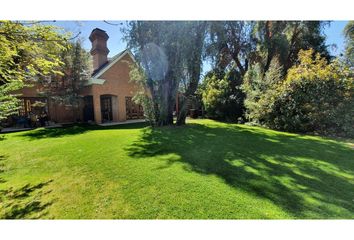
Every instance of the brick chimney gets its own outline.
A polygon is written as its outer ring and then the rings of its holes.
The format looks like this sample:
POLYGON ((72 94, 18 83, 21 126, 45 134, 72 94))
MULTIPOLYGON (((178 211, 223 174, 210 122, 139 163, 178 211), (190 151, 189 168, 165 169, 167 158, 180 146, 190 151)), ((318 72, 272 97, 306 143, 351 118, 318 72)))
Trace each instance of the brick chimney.
POLYGON ((93 69, 95 71, 109 60, 107 58, 109 51, 107 47, 107 41, 109 37, 106 32, 98 28, 95 28, 91 33, 89 38, 92 44, 92 47, 90 52, 93 58, 93 69))

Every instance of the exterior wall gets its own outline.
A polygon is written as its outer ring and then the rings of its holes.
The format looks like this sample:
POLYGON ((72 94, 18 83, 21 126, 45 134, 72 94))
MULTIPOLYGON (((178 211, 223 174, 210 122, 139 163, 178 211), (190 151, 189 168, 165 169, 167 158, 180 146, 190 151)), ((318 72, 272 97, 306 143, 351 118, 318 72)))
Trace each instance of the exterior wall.
POLYGON ((39 84, 35 84, 31 87, 26 87, 20 90, 18 90, 13 92, 14 94, 18 94, 22 95, 19 97, 38 97, 38 91, 43 87, 39 84))
POLYGON ((82 107, 76 108, 73 107, 55 103, 51 101, 49 101, 48 106, 48 111, 49 119, 52 121, 59 123, 67 123, 76 122, 77 120, 81 121, 83 118, 83 114, 82 107))
POLYGON ((100 95, 113 95, 112 102, 113 117, 113 121, 126 121, 126 108, 125 97, 128 96, 133 97, 138 88, 134 83, 130 82, 130 78, 129 74, 130 70, 128 63, 133 63, 133 61, 129 55, 125 54, 121 59, 99 77, 99 79, 104 79, 105 81, 102 85, 96 84, 87 87, 82 91, 82 95, 93 95, 94 113, 96 123, 102 123, 101 112, 100 95), (115 96, 118 98, 115 100, 115 96))
MULTIPOLYGON (((67 106, 56 103, 47 99, 47 106, 48 116, 50 120, 55 122, 62 123, 74 122, 77 120, 81 120, 82 118, 82 114, 81 105, 78 110, 77 110, 70 106, 67 106)), ((41 96, 37 93, 41 90, 42 86, 40 84, 36 84, 32 87, 26 87, 22 89, 15 92, 13 93, 20 94, 20 98, 36 97, 40 97, 41 96)))

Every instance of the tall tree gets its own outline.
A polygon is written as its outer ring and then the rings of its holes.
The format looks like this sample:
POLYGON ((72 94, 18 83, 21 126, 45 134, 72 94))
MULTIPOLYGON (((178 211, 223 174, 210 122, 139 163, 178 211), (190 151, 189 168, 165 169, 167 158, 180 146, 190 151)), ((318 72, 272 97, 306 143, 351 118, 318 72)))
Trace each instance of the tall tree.
POLYGON ((219 22, 211 22, 209 30, 208 55, 212 58, 214 65, 214 70, 223 71, 229 66, 234 64, 236 68, 242 76, 246 73, 250 64, 258 63, 262 64, 264 73, 268 70, 273 57, 277 56, 283 68, 284 72, 296 62, 298 53, 302 49, 313 49, 324 57, 328 59, 330 58, 325 42, 325 37, 323 34, 323 29, 329 22, 313 21, 259 21, 255 22, 235 21, 223 21, 219 22))
MULTIPOLYGON (((211 72, 216 77, 210 78, 210 73, 207 79, 213 79, 212 84, 216 84, 215 81, 225 81, 224 75, 231 70, 238 72, 234 85, 236 91, 243 82, 245 75, 250 68, 254 71, 260 71, 256 74, 251 75, 261 77, 260 82, 265 77, 271 66, 272 61, 278 62, 283 78, 286 74, 287 70, 296 63, 298 52, 302 49, 314 49, 315 52, 328 59, 330 58, 325 42, 325 38, 322 31, 327 22, 311 21, 259 21, 255 22, 233 21, 224 21, 220 22, 211 22, 208 36, 207 54, 211 57, 214 67, 211 72)), ((243 109, 244 100, 233 97, 235 91, 229 91, 230 97, 222 93, 223 99, 227 99, 231 106, 235 104, 242 104, 237 109, 243 109)), ((224 110, 214 108, 213 112, 219 112, 224 110)), ((223 116, 228 115, 223 113, 218 115, 223 116)), ((245 95, 238 94, 239 98, 245 95)), ((212 92, 209 91, 205 96, 212 92)))
POLYGON ((64 104, 73 107, 73 109, 78 115, 77 111, 80 103, 80 97, 79 93, 82 88, 89 78, 92 71, 90 61, 90 55, 82 46, 82 40, 79 39, 74 42, 70 42, 69 46, 66 50, 61 52, 60 58, 63 63, 59 70, 63 73, 59 75, 57 74, 45 79, 41 82, 44 86, 44 90, 43 94, 47 96, 52 100, 57 103, 64 104))
POLYGON ((285 75, 288 69, 296 63, 298 54, 301 49, 305 50, 312 49, 328 60, 331 58, 329 53, 325 44, 325 37, 323 34, 323 29, 329 22, 313 21, 260 21, 255 24, 253 31, 253 36, 256 43, 256 51, 254 51, 251 59, 250 57, 251 64, 261 64, 263 75, 268 71, 271 62, 274 57, 277 57, 283 69, 283 74, 285 75))
MULTIPOLYGON (((173 21, 156 21, 152 22, 146 21, 134 21, 129 23, 123 30, 128 46, 132 49, 136 56, 139 65, 143 70, 143 86, 148 90, 151 97, 151 104, 148 104, 153 108, 154 120, 158 126, 173 124, 173 113, 176 100, 176 96, 182 79, 188 79, 189 84, 185 89, 187 97, 194 93, 199 79, 201 64, 201 54, 203 45, 199 38, 203 38, 204 30, 204 25, 201 23, 179 22, 173 21)), ((178 123, 182 125, 185 121, 185 114, 186 110, 183 106, 178 123)))
POLYGON ((18 104, 17 95, 13 92, 31 84, 51 74, 60 74, 60 67, 62 63, 59 57, 60 52, 66 49, 68 35, 61 34, 58 29, 52 26, 47 26, 39 24, 23 23, 15 21, 0 21, 0 120, 16 112, 18 108, 18 104))
POLYGON ((249 67, 249 60, 255 50, 255 42, 252 35, 252 30, 254 26, 254 22, 236 21, 218 21, 209 23, 206 45, 206 54, 211 60, 213 68, 205 77, 201 91, 202 95, 203 103, 209 117, 233 121, 242 119, 244 108, 244 95, 240 87, 243 82, 243 78, 249 67))
POLYGON ((192 102, 195 98, 195 94, 200 80, 202 68, 204 47, 206 31, 207 27, 207 22, 187 22, 183 23, 185 37, 183 37, 184 43, 185 48, 183 52, 183 64, 185 69, 184 74, 181 81, 179 89, 178 107, 177 112, 177 125, 181 125, 185 124, 186 117, 188 113, 188 109, 192 102))
POLYGON ((242 21, 217 21, 215 22, 210 22, 208 30, 207 47, 207 54, 212 60, 214 67, 213 71, 215 71, 222 75, 226 68, 233 64, 242 76, 245 74, 248 68, 248 57, 250 53, 254 46, 252 39, 251 33, 254 23, 250 22, 242 21))

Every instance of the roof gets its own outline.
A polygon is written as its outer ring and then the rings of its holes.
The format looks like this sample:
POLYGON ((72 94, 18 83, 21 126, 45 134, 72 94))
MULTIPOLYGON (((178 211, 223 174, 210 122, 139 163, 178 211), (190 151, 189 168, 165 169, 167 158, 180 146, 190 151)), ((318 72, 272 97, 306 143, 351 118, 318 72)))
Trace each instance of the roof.
POLYGON ((129 49, 125 49, 125 50, 117 54, 113 57, 110 59, 104 64, 94 71, 92 75, 92 79, 99 79, 100 76, 109 69, 117 62, 120 60, 127 54, 132 58, 135 63, 135 59, 133 55, 129 49))
POLYGON ((95 28, 90 32, 92 32, 96 31, 107 32, 99 28, 95 28))

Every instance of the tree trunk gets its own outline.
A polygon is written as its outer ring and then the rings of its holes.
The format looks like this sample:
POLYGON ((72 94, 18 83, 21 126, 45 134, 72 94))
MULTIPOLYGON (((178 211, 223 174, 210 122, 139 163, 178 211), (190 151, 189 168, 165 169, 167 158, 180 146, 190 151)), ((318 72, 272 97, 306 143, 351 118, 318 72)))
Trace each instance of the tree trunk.
POLYGON ((188 111, 188 107, 191 97, 193 96, 197 89, 200 77, 201 72, 202 60, 202 55, 204 40, 204 36, 206 28, 206 22, 202 22, 196 29, 197 33, 193 42, 195 47, 191 53, 191 56, 188 62, 188 70, 190 74, 190 79, 188 87, 185 92, 184 96, 180 97, 180 104, 177 104, 181 107, 178 111, 177 121, 176 125, 183 125, 185 124, 188 111))
POLYGON ((167 74, 161 86, 160 92, 159 96, 161 97, 159 103, 160 101, 159 112, 159 118, 157 122, 157 126, 173 125, 173 113, 175 101, 176 90, 177 86, 177 82, 174 75, 174 73, 171 69, 167 74))
POLYGON ((184 96, 180 97, 179 96, 180 103, 178 104, 182 107, 178 110, 177 122, 175 123, 178 125, 183 125, 187 122, 185 121, 188 113, 188 107, 189 103, 188 99, 184 96))

